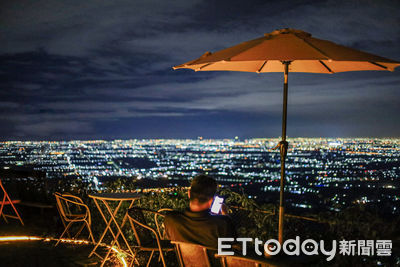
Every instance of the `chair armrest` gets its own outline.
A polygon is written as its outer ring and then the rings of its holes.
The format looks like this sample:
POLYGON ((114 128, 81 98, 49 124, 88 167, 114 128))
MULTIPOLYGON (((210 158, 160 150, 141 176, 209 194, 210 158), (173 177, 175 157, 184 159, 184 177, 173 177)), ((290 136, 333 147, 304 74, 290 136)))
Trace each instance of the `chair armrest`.
MULTIPOLYGON (((208 250, 212 251, 216 251, 219 249, 215 247, 209 247, 198 244, 188 242, 176 241, 171 241, 172 244, 177 245, 183 244, 183 245, 187 244, 185 245, 194 245, 202 248, 208 250)), ((219 257, 224 257, 222 256, 221 256, 219 257)))
POLYGON ((166 211, 175 211, 173 209, 169 208, 163 208, 161 209, 160 209, 156 212, 159 213, 166 211))
POLYGON ((156 214, 155 212, 154 218, 159 236, 163 239, 165 239, 165 232, 163 233, 161 233, 161 229, 157 219, 159 217, 157 216, 165 217, 165 215, 160 212, 171 211, 173 211, 173 209, 167 208, 161 208, 163 209, 159 209, 156 214))

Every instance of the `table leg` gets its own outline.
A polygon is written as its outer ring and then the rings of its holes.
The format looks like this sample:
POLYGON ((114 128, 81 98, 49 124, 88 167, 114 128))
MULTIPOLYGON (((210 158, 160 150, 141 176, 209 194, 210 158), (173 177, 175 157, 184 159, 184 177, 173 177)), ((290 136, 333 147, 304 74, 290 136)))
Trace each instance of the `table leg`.
POLYGON ((116 242, 118 238, 121 233, 121 232, 122 231, 118 230, 117 234, 110 246, 110 247, 107 253, 102 262, 101 267, 103 267, 105 262, 106 262, 110 254, 112 249, 116 242))
MULTIPOLYGON (((117 240, 120 235, 123 235, 122 230, 122 229, 126 223, 128 214, 125 214, 123 221, 119 230, 108 251, 106 256, 105 257, 102 262, 101 267, 103 267, 109 256, 111 252, 112 248, 115 244, 117 240)), ((134 254, 129 244, 127 244, 130 254, 130 255, 132 258, 132 264, 134 260, 139 266, 139 263, 137 259, 135 258, 136 252, 134 254)))
MULTIPOLYGON (((111 228, 111 224, 113 216, 111 215, 113 214, 115 215, 118 211, 122 203, 122 201, 119 201, 119 203, 113 213, 109 211, 111 217, 108 222, 107 220, 99 205, 97 201, 97 199, 93 198, 94 201, 96 206, 98 209, 103 219, 107 225, 99 240, 89 255, 90 258, 93 254, 94 254, 98 247, 100 245, 108 230, 110 230, 111 233, 115 240, 115 236, 116 236, 113 232, 111 228)), ((103 203, 107 208, 109 210, 108 206, 105 201, 102 200, 103 203)), ((119 242, 117 241, 118 246, 119 246, 119 242)))
MULTIPOLYGON (((122 228, 123 228, 127 220, 128 216, 128 214, 126 213, 122 221, 121 226, 119 226, 114 215, 113 218, 112 218, 114 222, 118 229, 117 235, 116 235, 114 240, 111 245, 105 258, 104 258, 102 263, 101 266, 105 265, 104 264, 107 260, 111 252, 112 248, 117 241, 118 243, 118 237, 121 235, 130 253, 131 257, 134 257, 134 254, 126 238, 122 232, 122 228)), ((135 200, 132 200, 129 206, 128 211, 133 205, 135 200)), ((106 206, 109 212, 111 213, 110 209, 106 206)), ((118 245, 120 249, 122 248, 118 245)), ((135 257, 134 259, 137 261, 137 260, 135 257)))
MULTIPOLYGON (((117 221, 116 222, 115 214, 113 214, 112 219, 114 221, 115 225, 120 233, 120 234, 122 237, 125 243, 129 250, 129 244, 126 239, 125 235, 123 234, 121 229, 117 221)), ((122 224, 124 224, 127 217, 126 213, 123 219, 122 224)), ((106 207, 110 214, 111 214, 111 210, 107 204, 106 207)), ((117 241, 116 241, 119 247, 120 248, 121 248, 118 243, 118 239, 116 238, 117 241)), ((131 205, 129 207, 130 209, 133 204, 132 202, 131 205)))

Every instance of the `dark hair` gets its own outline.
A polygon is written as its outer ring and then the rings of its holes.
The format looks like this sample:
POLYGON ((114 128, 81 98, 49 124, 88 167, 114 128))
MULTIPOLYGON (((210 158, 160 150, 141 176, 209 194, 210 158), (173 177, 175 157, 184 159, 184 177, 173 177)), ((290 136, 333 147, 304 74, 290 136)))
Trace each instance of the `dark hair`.
POLYGON ((210 200, 210 198, 213 198, 217 190, 217 183, 213 177, 201 174, 203 175, 198 175, 194 177, 191 183, 190 194, 190 201, 195 200, 196 200, 201 203, 204 203, 210 200))

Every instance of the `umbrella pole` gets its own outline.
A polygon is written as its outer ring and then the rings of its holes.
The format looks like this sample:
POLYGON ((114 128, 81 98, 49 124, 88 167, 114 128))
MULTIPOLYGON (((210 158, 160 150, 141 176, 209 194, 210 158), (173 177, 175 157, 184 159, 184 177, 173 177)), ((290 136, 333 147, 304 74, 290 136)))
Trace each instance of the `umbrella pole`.
POLYGON ((281 172, 280 189, 280 198, 279 215, 279 219, 278 240, 281 245, 283 242, 283 238, 284 216, 285 212, 284 211, 284 196, 285 174, 285 161, 288 145, 286 138, 287 113, 287 109, 288 87, 288 76, 290 61, 285 61, 281 63, 283 63, 284 67, 284 77, 283 98, 283 102, 282 125, 282 139, 279 145, 280 149, 281 172))

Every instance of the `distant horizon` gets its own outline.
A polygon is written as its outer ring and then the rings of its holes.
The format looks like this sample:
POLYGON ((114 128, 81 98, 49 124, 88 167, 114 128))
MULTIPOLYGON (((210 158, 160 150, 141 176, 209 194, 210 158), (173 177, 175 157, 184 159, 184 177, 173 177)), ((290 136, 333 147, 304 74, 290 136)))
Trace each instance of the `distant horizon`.
MULTIPOLYGON (((117 141, 122 140, 120 141, 139 140, 235 140, 236 138, 237 137, 215 138, 207 138, 198 136, 200 137, 194 138, 125 138, 95 139, 61 139, 47 140, 43 139, 39 140, 40 139, 22 140, 0 140, 0 143, 11 142, 68 142, 79 141, 83 142, 100 141, 117 141)), ((290 139, 400 139, 400 135, 399 137, 364 137, 360 136, 356 137, 325 137, 321 136, 311 137, 304 137, 300 136, 292 137, 288 136, 286 140, 290 141, 290 139)), ((238 138, 236 139, 240 141, 244 140, 269 139, 279 139, 282 137, 278 136, 276 137, 260 137, 238 138)))

